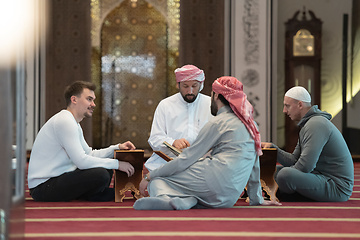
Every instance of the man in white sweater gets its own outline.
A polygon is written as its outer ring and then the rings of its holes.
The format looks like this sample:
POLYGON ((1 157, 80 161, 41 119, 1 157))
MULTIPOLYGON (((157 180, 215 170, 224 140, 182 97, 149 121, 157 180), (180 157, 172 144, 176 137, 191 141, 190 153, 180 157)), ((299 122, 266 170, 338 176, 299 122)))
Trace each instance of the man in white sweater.
POLYGON ((84 138, 82 129, 79 123, 86 117, 91 117, 95 106, 95 96, 94 91, 96 86, 89 82, 77 81, 66 88, 64 95, 67 106, 66 110, 63 110, 51 117, 43 126, 39 132, 34 142, 29 162, 28 177, 28 184, 31 195, 35 201, 69 201, 77 199, 92 201, 109 201, 114 199, 114 189, 109 187, 113 174, 113 168, 126 172, 130 177, 135 171, 130 163, 116 160, 111 158, 115 149, 135 149, 135 146, 129 141, 121 144, 113 145, 103 149, 95 150, 88 146, 84 138))

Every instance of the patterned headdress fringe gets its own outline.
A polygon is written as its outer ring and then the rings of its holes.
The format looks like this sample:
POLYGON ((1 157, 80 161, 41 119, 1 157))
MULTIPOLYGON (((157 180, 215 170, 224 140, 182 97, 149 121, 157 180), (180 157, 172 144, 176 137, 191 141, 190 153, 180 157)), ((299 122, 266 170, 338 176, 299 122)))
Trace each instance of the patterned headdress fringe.
POLYGON ((260 134, 256 125, 253 118, 253 107, 247 99, 246 95, 243 91, 243 84, 234 77, 225 76, 217 79, 212 85, 212 90, 216 93, 223 95, 225 99, 229 102, 231 108, 236 115, 244 124, 255 142, 255 148, 258 156, 262 156, 261 143, 261 139, 260 134))

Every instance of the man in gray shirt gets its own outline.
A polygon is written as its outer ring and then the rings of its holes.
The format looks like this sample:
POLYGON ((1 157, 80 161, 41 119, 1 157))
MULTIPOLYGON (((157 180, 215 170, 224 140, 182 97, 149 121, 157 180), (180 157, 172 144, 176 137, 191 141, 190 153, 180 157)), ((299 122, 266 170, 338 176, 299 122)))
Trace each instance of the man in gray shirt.
POLYGON ((311 99, 310 95, 305 88, 298 86, 292 88, 287 91, 284 97, 284 107, 283 112, 287 114, 292 120, 298 122, 298 125, 301 129, 299 133, 299 139, 294 151, 290 153, 284 151, 272 143, 262 143, 262 148, 274 147, 278 148, 277 161, 282 165, 277 167, 275 178, 279 188, 276 196, 282 201, 346 201, 351 197, 354 181, 354 171, 352 158, 346 143, 341 133, 330 120, 332 116, 329 113, 319 110, 317 105, 311 106, 311 99))
POLYGON ((185 210, 193 207, 202 208, 228 208, 234 206, 246 185, 251 205, 268 205, 272 204, 279 205, 281 203, 270 201, 264 201, 261 188, 259 158, 262 153, 260 135, 252 116, 253 108, 246 98, 241 82, 232 77, 221 77, 214 82, 212 86, 213 90, 212 95, 211 113, 216 116, 209 121, 202 129, 192 146, 186 149, 176 158, 159 168, 154 170, 147 174, 140 184, 140 191, 145 197, 147 187, 150 196, 137 200, 133 207, 138 210, 185 210), (210 157, 201 158, 210 149, 212 149, 210 157))

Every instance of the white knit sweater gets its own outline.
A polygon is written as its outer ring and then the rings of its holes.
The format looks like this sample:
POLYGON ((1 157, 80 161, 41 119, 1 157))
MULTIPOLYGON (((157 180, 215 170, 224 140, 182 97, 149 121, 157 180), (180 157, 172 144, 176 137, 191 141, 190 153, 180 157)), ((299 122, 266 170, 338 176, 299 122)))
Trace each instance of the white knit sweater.
POLYGON ((84 138, 82 129, 79 123, 77 123, 72 113, 66 110, 62 110, 49 119, 40 130, 35 140, 31 153, 28 172, 28 184, 29 188, 33 188, 53 177, 55 177, 67 172, 73 171, 77 168, 82 169, 86 169, 98 167, 102 167, 108 169, 118 169, 118 160, 109 158, 114 156, 114 150, 119 149, 118 145, 113 145, 107 148, 97 150, 93 150, 89 147, 84 138))

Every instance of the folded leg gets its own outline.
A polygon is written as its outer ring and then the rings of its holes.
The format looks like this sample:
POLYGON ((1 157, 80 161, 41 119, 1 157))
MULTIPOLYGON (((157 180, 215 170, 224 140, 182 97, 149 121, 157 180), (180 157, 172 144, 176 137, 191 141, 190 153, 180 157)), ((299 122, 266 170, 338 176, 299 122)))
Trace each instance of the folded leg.
POLYGON ((179 210, 187 210, 193 207, 197 204, 197 199, 194 197, 174 197, 170 199, 170 204, 174 209, 179 210))
POLYGON ((297 193, 307 198, 317 201, 345 201, 349 198, 344 194, 336 187, 336 183, 330 178, 320 174, 309 173, 305 173, 293 168, 289 167, 282 167, 277 173, 275 179, 278 185, 280 191, 284 194, 293 194, 297 193))
POLYGON ((170 203, 170 198, 163 196, 165 197, 146 197, 139 199, 134 203, 133 208, 137 210, 174 210, 170 203))

